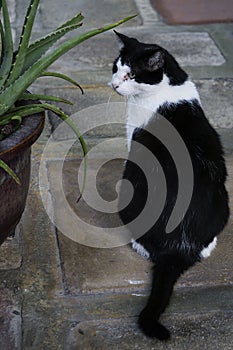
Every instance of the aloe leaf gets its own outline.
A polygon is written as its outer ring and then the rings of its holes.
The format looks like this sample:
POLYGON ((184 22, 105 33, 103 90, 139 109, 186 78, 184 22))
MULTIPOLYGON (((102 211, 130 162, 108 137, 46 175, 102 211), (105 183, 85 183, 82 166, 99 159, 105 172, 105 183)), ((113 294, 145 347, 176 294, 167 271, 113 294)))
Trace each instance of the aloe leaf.
POLYGON ((6 124, 9 120, 16 115, 20 116, 21 117, 25 117, 38 113, 45 111, 43 107, 41 107, 41 104, 29 104, 31 105, 23 106, 11 109, 11 111, 5 115, 3 119, 0 120, 0 125, 2 125, 6 124))
POLYGON ((40 0, 31 0, 31 1, 26 14, 20 41, 19 47, 17 51, 17 54, 14 61, 7 84, 8 85, 9 85, 17 79, 20 75, 24 65, 25 59, 26 56, 30 38, 33 25, 39 4, 40 0))
POLYGON ((38 60, 41 58, 48 49, 54 45, 54 43, 66 34, 71 31, 81 26, 83 24, 78 23, 65 27, 63 27, 49 34, 45 37, 38 40, 34 42, 29 46, 22 71, 22 73, 25 71, 38 60))
POLYGON ((16 174, 4 161, 0 160, 0 167, 5 171, 13 178, 16 183, 20 185, 21 184, 20 180, 16 174))
POLYGON ((25 106, 24 106, 12 109, 10 113, 6 114, 6 118, 8 118, 8 119, 15 115, 16 113, 22 117, 26 116, 30 116, 31 114, 35 114, 40 112, 44 110, 40 105, 41 104, 33 104, 25 106))
POLYGON ((83 151, 84 159, 84 168, 83 181, 82 186, 80 192, 81 193, 77 201, 78 202, 82 196, 82 195, 84 192, 86 182, 87 164, 87 147, 84 139, 82 135, 76 125, 71 118, 67 115, 59 108, 55 106, 50 104, 45 103, 41 105, 44 107, 44 108, 53 112, 64 121, 69 125, 74 132, 78 138, 80 142, 83 151))
POLYGON ((15 116, 11 117, 11 121, 12 121, 14 126, 13 127, 12 133, 14 132, 21 126, 22 122, 22 117, 19 115, 13 115, 15 116))
MULTIPOLYGON (((2 50, 2 44, 4 41, 4 32, 2 22, 0 18, 0 52, 1 50, 0 57, 0 68, 2 63, 3 57, 4 52, 2 50)), ((1 76, 0 79, 2 79, 1 76)))
POLYGON ((73 17, 67 21, 57 28, 57 30, 62 29, 62 28, 70 26, 76 24, 80 23, 84 18, 84 16, 80 13, 77 14, 73 17))
POLYGON ((43 72, 41 75, 41 77, 51 76, 52 77, 60 78, 72 84, 77 87, 81 90, 82 94, 84 94, 84 92, 81 86, 74 80, 68 76, 64 74, 55 72, 43 72))
POLYGON ((13 42, 11 28, 8 10, 7 7, 6 0, 2 0, 2 5, 4 24, 4 29, 1 22, 1 24, 0 33, 1 31, 2 45, 2 58, 0 70, 0 88, 3 86, 10 72, 13 58, 13 42))
POLYGON ((47 68, 55 61, 60 57, 77 45, 92 37, 116 27, 131 19, 137 15, 133 15, 117 22, 94 30, 92 30, 68 40, 59 45, 59 47, 55 48, 53 52, 49 53, 45 56, 44 56, 31 67, 11 85, 0 94, 0 115, 4 113, 9 109, 12 104, 16 102, 18 98, 41 74, 47 68), (17 90, 17 94, 15 93, 17 90))
POLYGON ((11 120, 15 121, 16 120, 20 125, 22 122, 22 117, 18 115, 16 115, 12 117, 11 120))
POLYGON ((66 99, 60 97, 49 95, 37 94, 33 94, 23 93, 18 100, 20 101, 23 100, 29 100, 36 101, 34 100, 50 101, 59 102, 71 105, 73 105, 74 104, 70 101, 66 99))
POLYGON ((49 110, 53 112, 57 115, 64 121, 69 125, 74 132, 78 138, 81 144, 83 151, 84 156, 86 156, 87 152, 87 147, 82 135, 76 125, 69 116, 64 113, 60 108, 50 104, 46 103, 42 103, 41 106, 43 108, 49 110))

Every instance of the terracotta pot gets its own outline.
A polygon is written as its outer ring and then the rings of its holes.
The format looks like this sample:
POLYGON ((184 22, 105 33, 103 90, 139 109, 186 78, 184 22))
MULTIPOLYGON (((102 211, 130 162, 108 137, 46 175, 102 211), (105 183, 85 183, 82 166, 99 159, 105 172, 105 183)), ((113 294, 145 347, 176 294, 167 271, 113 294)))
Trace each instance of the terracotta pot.
POLYGON ((31 157, 30 158, 31 150, 31 146, 37 139, 40 135, 43 129, 45 116, 44 113, 39 113, 25 118, 20 128, 11 135, 11 136, 0 142, 0 159, 2 160, 13 169, 21 180, 21 185, 18 185, 4 170, 0 169, 0 245, 11 234, 13 233, 21 217, 25 207, 28 191, 30 179, 31 157))

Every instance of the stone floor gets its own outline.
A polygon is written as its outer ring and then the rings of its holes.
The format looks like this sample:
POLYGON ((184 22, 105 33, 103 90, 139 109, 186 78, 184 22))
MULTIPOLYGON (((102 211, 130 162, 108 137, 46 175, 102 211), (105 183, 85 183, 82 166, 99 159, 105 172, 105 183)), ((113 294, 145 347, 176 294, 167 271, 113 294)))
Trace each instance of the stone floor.
MULTIPOLYGON (((150 263, 133 252, 128 245, 105 248, 98 237, 92 240, 86 231, 72 221, 74 215, 93 227, 110 223, 117 225, 117 218, 113 215, 98 215, 81 200, 77 205, 78 188, 77 175, 80 162, 81 149, 68 130, 56 129, 46 153, 47 157, 40 160, 51 133, 59 124, 55 116, 49 115, 44 132, 33 148, 32 179, 26 208, 14 239, 8 240, 0 247, 0 350, 39 349, 57 350, 160 349, 197 349, 233 349, 233 274, 232 270, 233 228, 232 214, 227 226, 219 239, 218 246, 209 259, 190 270, 177 283, 172 300, 162 319, 172 332, 172 339, 165 343, 145 338, 136 326, 137 316, 146 301, 150 283, 150 263), (57 176, 65 157, 62 178, 57 176), (70 146, 69 152, 63 157, 64 145, 70 146), (50 219, 57 223, 56 228, 50 219)), ((216 24, 192 26, 167 26, 151 6, 149 0, 111 1, 111 7, 103 1, 41 1, 40 14, 35 26, 36 36, 47 31, 79 10, 87 14, 86 29, 138 12, 139 16, 121 28, 122 32, 148 42, 155 41, 171 51, 196 82, 207 116, 221 136, 225 147, 231 210, 233 206, 233 104, 232 100, 233 70, 232 24, 216 24), (59 2, 59 10, 54 15, 54 8, 59 2)), ((81 128, 87 129, 86 138, 89 150, 103 142, 103 149, 97 149, 95 154, 90 153, 89 170, 94 172, 97 158, 103 165, 97 180, 100 192, 106 201, 113 201, 116 196, 114 185, 120 177, 122 169, 122 152, 118 138, 124 135, 123 118, 118 120, 118 112, 123 114, 124 100, 113 94, 107 83, 111 77, 111 64, 117 53, 117 44, 113 33, 109 32, 82 44, 56 63, 53 68, 68 74, 77 80, 84 88, 84 96, 76 89, 55 80, 39 80, 32 90, 60 95, 73 101, 73 106, 64 106, 65 111, 73 115, 77 112, 81 128), (85 125, 89 117, 96 121, 100 115, 99 126, 85 125), (108 119, 109 109, 113 120, 108 119)), ((15 24, 15 38, 19 36, 19 26, 28 0, 10 0, 11 17, 15 24)))

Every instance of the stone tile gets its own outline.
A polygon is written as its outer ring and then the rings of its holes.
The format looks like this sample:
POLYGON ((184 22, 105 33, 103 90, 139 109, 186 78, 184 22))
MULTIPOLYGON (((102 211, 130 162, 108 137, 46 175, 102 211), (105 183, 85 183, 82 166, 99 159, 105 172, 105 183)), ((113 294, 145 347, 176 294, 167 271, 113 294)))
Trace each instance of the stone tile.
MULTIPOLYGON (((182 286, 219 285, 231 285, 233 281, 232 263, 232 259, 231 252, 233 248, 233 241, 232 237, 233 225, 233 218, 231 213, 228 224, 224 230, 219 237, 217 247, 213 252, 210 257, 201 263, 197 265, 188 271, 180 278, 178 282, 178 286, 182 286)), ((232 195, 233 191, 233 159, 232 155, 226 157, 226 162, 228 174, 227 184, 227 188, 229 195, 229 205, 232 213, 233 203, 232 195)))
MULTIPOLYGON (((17 240, 10 242, 1 259, 0 272, 1 281, 0 320, 0 349, 8 350, 21 349, 104 349, 191 349, 232 349, 232 327, 232 218, 211 258, 202 265, 198 265, 181 279, 177 286, 169 307, 161 320, 172 330, 173 339, 165 344, 145 338, 138 329, 136 323, 138 314, 144 305, 149 291, 150 264, 135 253, 127 246, 108 249, 99 249, 82 245, 59 233, 57 238, 56 232, 41 203, 38 181, 39 164, 44 145, 50 133, 50 127, 47 123, 45 133, 33 148, 32 179, 27 206, 22 220, 24 245, 22 262, 20 247, 17 240), (25 303, 21 310, 21 299, 25 303), (23 319, 21 328, 21 313, 23 319)), ((232 142, 231 115, 232 107, 231 100, 232 82, 212 79, 218 76, 231 77, 231 27, 220 25, 204 27, 169 27, 164 25, 155 13, 148 6, 149 0, 117 1, 114 6, 102 1, 71 1, 59 2, 42 0, 35 25, 33 37, 37 37, 53 28, 81 9, 86 15, 85 28, 80 28, 79 34, 87 28, 116 20, 139 10, 144 22, 141 27, 141 16, 121 27, 119 31, 144 41, 157 42, 172 52, 181 64, 201 80, 197 81, 205 110, 208 117, 224 136, 229 152, 233 149, 232 142), (203 77, 211 78, 203 81, 203 77)), ((108 32, 83 43, 54 64, 51 68, 69 74, 84 86, 85 95, 81 96, 79 92, 54 79, 40 79, 37 84, 40 90, 69 97, 76 103, 65 110, 71 114, 99 103, 107 102, 112 90, 105 85, 111 78, 112 61, 119 52, 114 33, 108 32)), ((68 155, 64 170, 63 183, 51 182, 51 190, 59 193, 60 187, 64 188, 71 211, 92 223, 105 223, 105 216, 99 216, 81 202, 79 207, 74 203, 77 197, 77 168, 79 161, 72 161, 80 152, 78 147, 74 146, 68 155)), ((14 29, 14 36, 18 38, 20 34, 20 26, 29 0, 9 0, 14 29)), ((110 171, 99 173, 99 191, 108 201, 116 197, 114 183, 106 176, 117 171, 118 167, 111 164, 110 171), (109 186, 106 194, 105 185, 109 186)), ((105 135, 111 137, 125 133, 122 127, 90 132, 91 146, 105 135)), ((59 157, 47 167, 49 177, 55 174, 59 165, 59 157)), ((229 179, 228 188, 232 194, 232 158, 228 158, 229 179)), ((51 157, 58 154, 53 149, 62 147, 60 142, 54 142, 51 157)), ((104 152, 106 157, 116 153, 106 146, 104 152)), ((82 230, 68 222, 71 232, 76 230, 83 234, 82 230)), ((63 217, 64 211, 62 207, 56 215, 63 217)), ((57 140, 66 138, 70 135, 65 132, 57 140)), ((47 194, 51 195, 49 187, 45 187, 47 194)), ((51 206, 48 213, 54 214, 51 206)), ((114 95, 114 101, 120 97, 114 95)), ((58 124, 53 120, 53 127, 58 124)), ((233 204, 231 195, 231 209, 233 204)))
POLYGON ((25 330, 25 337, 24 348, 67 349, 107 349, 111 348, 116 349, 142 349, 154 349, 164 349, 168 347, 172 349, 189 349, 191 337, 193 349, 203 348, 203 338, 208 340, 208 344, 212 345, 214 349, 219 349, 219 344, 223 344, 224 348, 228 349, 227 344, 231 345, 232 295, 232 287, 205 288, 184 288, 175 292, 169 307, 161 320, 172 331, 172 339, 166 344, 144 337, 137 327, 137 316, 145 304, 147 297, 136 293, 128 294, 121 294, 113 293, 109 294, 81 295, 79 297, 63 296, 47 304, 39 301, 34 307, 32 316, 27 315, 27 326, 25 330))
POLYGON ((166 33, 152 32, 150 28, 143 28, 142 31, 139 27, 133 31, 131 27, 123 30, 126 35, 136 37, 140 41, 148 43, 155 43, 163 47, 169 51, 177 60, 181 66, 215 66, 222 65, 225 61, 225 59, 212 39, 207 32, 201 31, 203 32, 191 31, 193 32, 183 31, 176 32, 175 27, 173 32, 166 33))
MULTIPOLYGON (((87 246, 76 243, 82 241, 83 233, 77 225, 74 232, 65 232, 69 237, 73 237, 73 241, 61 234, 59 236, 59 244, 62 262, 65 275, 66 286, 71 294, 90 293, 113 291, 121 291, 136 290, 148 283, 148 276, 150 269, 150 265, 146 260, 145 262, 127 246, 110 249, 101 249, 87 246)), ((121 224, 117 215, 111 214, 106 214, 96 211, 89 207, 82 200, 77 205, 76 201, 78 193, 77 182, 76 184, 77 177, 72 175, 77 172, 77 162, 68 161, 65 165, 65 172, 63 176, 64 190, 68 202, 73 211, 83 220, 93 227, 93 235, 96 227, 113 227, 121 224)), ((110 163, 108 167, 105 167, 105 173, 100 174, 97 187, 100 193, 104 196, 105 200, 112 200, 116 195, 111 192, 114 185, 114 180, 121 178, 122 162, 115 160, 110 163), (111 172, 108 171, 111 166, 111 172)), ((49 176, 52 196, 54 195, 58 186, 52 179, 57 178, 51 175, 56 174, 58 162, 51 162, 48 167, 49 176)), ((55 213, 56 221, 62 222, 59 219, 62 214, 64 219, 64 204, 59 205, 56 199, 55 213), (59 207, 63 208, 60 212, 59 207)), ((86 242, 92 244, 93 237, 88 237, 86 242)), ((70 231, 74 228, 70 226, 70 231)), ((98 235, 96 241, 98 245, 98 235)))
POLYGON ((0 335, 1 333, 0 340, 0 349, 9 350, 20 350, 21 348, 22 337, 21 322, 21 308, 19 303, 17 299, 9 289, 5 288, 0 290, 1 297, 0 302, 0 335))
MULTIPOLYGON (((112 249, 97 249, 84 246, 76 243, 72 241, 60 234, 59 237, 62 260, 64 264, 64 270, 67 287, 71 294, 77 295, 81 293, 93 293, 116 292, 122 291, 130 293, 137 292, 143 292, 149 289, 150 285, 150 273, 152 265, 147 261, 132 251, 129 246, 125 246, 112 249)), ((232 285, 233 279, 231 253, 233 248, 232 235, 223 233, 219 240, 217 249, 208 260, 198 264, 183 275, 179 280, 175 289, 186 287, 194 287, 222 285, 232 285)))
MULTIPOLYGON (((107 2, 105 2, 103 7, 100 0, 94 2, 90 0, 79 0, 78 3, 73 1, 66 1, 59 4, 59 11, 54 12, 54 8, 58 5, 56 1, 52 0, 48 3, 47 1, 43 0, 41 3, 41 17, 44 27, 53 28, 64 22, 73 16, 78 12, 82 12, 85 18, 84 23, 85 27, 98 27, 104 24, 112 23, 132 14, 137 13, 137 9, 136 8, 133 0, 130 0, 126 2, 122 0, 107 2), (112 10, 117 7, 117 12, 112 10)), ((127 25, 136 25, 140 24, 140 16, 139 18, 133 20, 127 25)))
MULTIPOLYGON (((143 42, 155 43, 167 49, 177 60, 182 67, 209 66, 219 66, 223 64, 225 60, 221 53, 207 32, 184 32, 162 33, 156 32, 151 34, 151 30, 138 28, 134 31, 130 27, 126 30, 118 30, 129 36, 135 37, 139 40, 143 42)), ((118 45, 114 33, 110 32, 93 38, 76 47, 53 65, 53 69, 64 71, 66 73, 74 71, 80 71, 87 70, 88 74, 92 74, 93 70, 111 69, 113 60, 118 56, 118 45)))
POLYGON ((20 235, 21 235, 20 228, 20 224, 16 229, 15 236, 11 238, 9 238, 1 245, 0 266, 0 270, 7 270, 16 269, 20 267, 22 262, 22 251, 20 235))
POLYGON ((24 299, 27 304, 27 308, 34 308, 35 300, 41 300, 41 302, 50 295, 51 297, 56 294, 58 295, 63 293, 63 288, 59 257, 56 238, 55 229, 43 207, 38 186, 38 177, 34 174, 38 172, 38 164, 34 163, 32 166, 32 176, 29 194, 28 195, 26 207, 21 220, 22 228, 22 233, 25 247, 24 251, 22 267, 22 288, 24 295, 24 299))
POLYGON ((196 287, 203 286, 226 285, 231 285, 233 282, 232 259, 231 253, 233 248, 232 229, 233 229, 232 218, 229 224, 219 237, 217 247, 213 252, 210 257, 201 263, 196 265, 191 269, 186 272, 179 280, 176 287, 191 286, 196 287))
POLYGON ((222 143, 224 148, 225 154, 228 155, 232 154, 233 148, 233 141, 232 134, 233 130, 231 129, 222 128, 218 128, 217 130, 221 138, 222 143))
POLYGON ((233 104, 232 98, 233 80, 231 79, 211 79, 209 80, 200 80, 196 81, 197 87, 199 92, 203 107, 207 117, 211 123, 215 128, 220 128, 233 129, 233 120, 232 116, 233 104))
MULTIPOLYGON (((233 120, 232 115, 233 103, 231 98, 233 86, 233 81, 224 79, 214 79, 210 80, 195 80, 206 116, 212 125, 217 129, 218 129, 223 137, 224 146, 228 149, 233 149, 231 131, 233 128, 233 120)), ((47 93, 61 96, 73 102, 73 106, 58 104, 69 116, 80 111, 80 125, 85 125, 86 112, 93 114, 96 105, 104 103, 103 112, 112 114, 111 119, 108 114, 109 120, 113 120, 115 113, 121 113, 120 110, 124 108, 124 99, 113 92, 110 87, 98 86, 83 86, 84 90, 84 95, 82 95, 75 89, 66 86, 59 88, 51 88, 47 90, 47 93), (112 105, 116 102, 121 102, 118 112, 114 109, 116 108, 112 105), (86 111, 87 107, 92 107, 91 112, 86 111)), ((106 125, 101 128, 90 130, 87 135, 88 136, 106 137, 125 136, 125 125, 119 125, 114 127, 110 125, 106 125)), ((61 140, 73 138, 73 132, 68 128, 63 128, 56 133, 55 140, 61 140)), ((52 129, 56 128, 60 122, 60 119, 49 112, 49 118, 52 125, 52 129)), ((125 119, 121 121, 125 123, 125 119)))
POLYGON ((224 344, 224 349, 231 349, 226 345, 231 343, 232 295, 232 287, 203 288, 184 288, 174 293, 169 307, 161 320, 172 331, 172 339, 168 342, 164 343, 144 337, 137 326, 137 316, 145 304, 147 296, 135 293, 129 294, 121 294, 113 293, 109 294, 82 295, 75 297, 68 296, 59 298, 52 307, 44 311, 47 317, 44 323, 31 322, 30 326, 31 332, 28 336, 28 347, 30 336, 34 347, 38 346, 50 349, 102 349, 158 349, 190 349, 190 337, 192 341, 192 349, 201 349, 205 344, 202 339, 208 339, 206 350, 209 344, 215 349, 219 349, 219 344, 224 344), (35 338, 35 328, 37 332, 35 338))
MULTIPOLYGON (((85 126, 85 118, 88 113, 94 117, 100 116, 100 112, 104 115, 108 113, 108 118, 110 121, 114 121, 114 108, 111 107, 111 102, 122 102, 118 110, 119 113, 124 107, 124 101, 122 98, 112 91, 110 87, 107 87, 107 81, 105 86, 83 86, 84 91, 84 95, 81 95, 79 90, 68 87, 58 88, 60 89, 52 88, 46 91, 47 93, 62 97, 71 101, 74 105, 57 104, 62 110, 69 115, 82 111, 81 113, 77 115, 77 126, 81 125, 85 126), (104 104, 101 110, 98 114, 99 107, 95 110, 95 105, 104 104), (85 110, 90 106, 92 110, 85 110), (109 110, 111 114, 109 117, 109 110)), ((125 135, 125 126, 123 125, 117 127, 105 124, 98 128, 91 128, 89 132, 86 133, 86 136, 105 137, 113 137, 121 135, 125 135)), ((64 140, 74 138, 74 132, 68 127, 57 130, 53 136, 55 140, 64 140)), ((52 125, 52 132, 60 123, 60 119, 52 113, 49 113, 49 119, 52 125)), ((103 116, 103 121, 108 119, 103 116)))
POLYGON ((8 3, 8 9, 11 23, 12 22, 16 21, 15 20, 16 14, 16 10, 15 6, 16 4, 16 0, 9 0, 8 3))
POLYGON ((209 349, 218 350, 220 344, 224 349, 229 350, 232 348, 231 340, 233 335, 231 324, 233 320, 232 312, 214 312, 205 314, 186 315, 182 317, 175 314, 170 317, 166 317, 165 321, 172 333, 172 339, 164 343, 154 339, 147 339, 138 329, 136 323, 136 319, 132 318, 128 318, 116 320, 106 319, 99 321, 82 322, 75 326, 70 330, 69 337, 67 342, 69 350, 74 350, 80 347, 86 350, 90 350, 94 349, 98 350, 119 349, 125 350, 138 349, 189 349, 191 344, 191 350, 209 349))
POLYGON ((129 246, 125 246, 111 249, 97 249, 85 246, 71 241, 60 233, 59 239, 65 277, 67 288, 72 295, 95 293, 116 292, 136 292, 139 290, 143 290, 148 289, 150 272, 151 265, 141 257, 136 254, 129 246))
MULTIPOLYGON (((228 175, 227 180, 227 188, 229 195, 229 199, 230 207, 233 211, 233 194, 232 196, 233 190, 233 180, 232 182, 233 176, 233 156, 232 154, 225 157, 226 159, 226 163, 228 175)), ((231 212, 231 220, 233 219, 232 210, 231 212)))
POLYGON ((92 38, 82 43, 74 48, 53 64, 51 67, 52 70, 61 71, 65 73, 80 71, 87 71, 87 75, 94 75, 96 70, 111 70, 113 62, 119 54, 119 50, 117 40, 115 34, 112 32, 106 32, 92 38))
MULTIPOLYGON (((132 251, 129 246, 124 246, 111 249, 95 249, 92 245, 92 237, 88 236, 83 237, 82 229, 78 226, 72 226, 73 233, 65 231, 66 237, 61 234, 59 235, 60 249, 63 264, 66 283, 68 289, 72 294, 105 292, 112 291, 120 291, 131 292, 137 290, 142 291, 149 288, 150 280, 150 263, 132 251), (87 245, 90 243, 90 247, 79 244, 74 242, 83 243, 87 245)), ((191 286, 201 286, 230 285, 233 281, 231 254, 233 248, 232 229, 232 217, 224 232, 220 235, 217 249, 213 252, 211 257, 188 271, 179 281, 176 288, 191 286)), ((77 205, 76 201, 77 195, 77 176, 73 176, 78 172, 78 163, 74 161, 65 162, 63 170, 63 188, 67 202, 77 216, 94 227, 91 235, 94 235, 96 226, 112 227, 118 223, 117 218, 108 214, 104 215, 90 208, 82 201, 77 205)), ((120 176, 121 172, 120 161, 115 160, 108 164, 109 168, 105 167, 105 173, 100 174, 97 186, 99 193, 108 200, 112 200, 112 193, 113 185, 120 176)), ((52 197, 59 185, 53 181, 55 177, 51 174, 57 174, 58 162, 51 162, 48 167, 52 197)), ((63 215, 64 205, 55 205, 55 215, 58 219, 63 215), (56 208, 61 207, 61 210, 56 208)), ((229 168, 232 170, 232 157, 228 157, 229 168)), ((230 174, 228 187, 231 192, 232 178, 230 174)))

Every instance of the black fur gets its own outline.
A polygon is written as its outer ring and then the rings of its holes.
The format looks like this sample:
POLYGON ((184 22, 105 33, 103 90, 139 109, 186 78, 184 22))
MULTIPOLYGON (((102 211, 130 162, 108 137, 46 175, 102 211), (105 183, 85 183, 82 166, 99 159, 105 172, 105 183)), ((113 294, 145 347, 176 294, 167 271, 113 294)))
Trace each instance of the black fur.
MULTIPOLYGON (((170 334, 166 328, 159 323, 159 318, 168 304, 175 283, 182 273, 201 260, 200 253, 223 229, 227 222, 229 214, 228 201, 228 196, 225 188, 226 172, 222 146, 218 135, 206 118, 198 100, 182 101, 176 104, 165 104, 159 108, 158 112, 172 124, 181 136, 186 145, 192 161, 194 174, 194 186, 192 199, 188 209, 183 219, 176 229, 168 235, 165 231, 167 223, 175 204, 178 188, 178 179, 176 167, 172 158, 164 145, 147 131, 139 128, 135 130, 132 138, 145 146, 155 155, 163 169, 167 183, 166 203, 160 217, 150 230, 137 240, 149 253, 154 265, 151 293, 146 306, 142 311, 138 319, 139 326, 146 335, 163 340, 169 338, 170 334)), ((121 52, 122 61, 130 65, 136 76, 135 81, 154 85, 161 81, 164 73, 169 77, 171 85, 180 85, 186 81, 187 75, 179 66, 175 59, 165 50, 156 45, 143 44, 117 33, 125 45, 121 52), (153 73, 148 70, 148 56, 157 51, 161 52, 161 58, 163 65, 158 67, 153 73)), ((130 222, 140 214, 146 202, 148 188, 145 176, 140 168, 131 161, 136 151, 135 146, 132 145, 125 167, 123 178, 129 180, 134 186, 134 195, 130 203, 120 214, 122 221, 132 229, 130 222)), ((147 126, 147 130, 152 130, 158 126, 159 118, 152 118, 147 126)), ((123 185, 120 194, 120 202, 125 194, 123 185)), ((137 158, 144 157, 143 152, 137 150, 137 158)), ((156 194, 153 201, 156 206, 156 194)), ((115 63, 112 71, 116 71, 115 63)))

